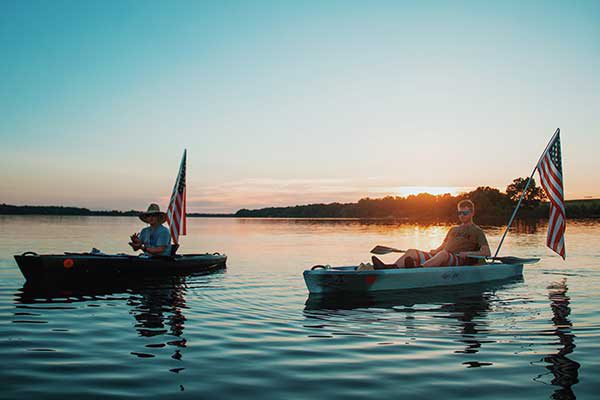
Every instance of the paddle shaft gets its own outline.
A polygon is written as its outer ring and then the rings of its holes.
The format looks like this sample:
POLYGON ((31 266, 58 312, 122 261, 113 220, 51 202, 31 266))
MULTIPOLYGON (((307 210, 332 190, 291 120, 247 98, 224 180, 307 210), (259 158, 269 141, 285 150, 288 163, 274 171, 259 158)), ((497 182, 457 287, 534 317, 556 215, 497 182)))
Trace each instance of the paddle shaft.
MULTIPOLYGON (((513 256, 494 257, 490 257, 481 255, 469 255, 468 258, 488 260, 496 260, 508 264, 526 264, 538 262, 540 258, 521 258, 513 256)), ((371 251, 371 253, 381 255, 392 253, 405 253, 407 250, 402 250, 390 247, 377 245, 371 251)))

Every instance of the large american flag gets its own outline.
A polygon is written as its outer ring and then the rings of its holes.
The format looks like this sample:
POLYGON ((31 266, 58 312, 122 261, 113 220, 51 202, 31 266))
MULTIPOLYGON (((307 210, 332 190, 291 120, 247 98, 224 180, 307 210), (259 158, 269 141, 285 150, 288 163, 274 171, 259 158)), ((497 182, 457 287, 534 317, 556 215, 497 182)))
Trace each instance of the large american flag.
POLYGON ((550 213, 547 237, 547 246, 565 259, 566 255, 564 234, 566 223, 565 205, 563 191, 563 183, 560 138, 560 131, 558 128, 546 150, 542 156, 538 165, 538 171, 540 175, 541 184, 546 194, 550 201, 550 213))
POLYGON ((167 221, 170 227, 170 231, 172 239, 175 244, 178 244, 179 235, 186 235, 186 149, 184 151, 179 171, 172 194, 167 212, 167 221))

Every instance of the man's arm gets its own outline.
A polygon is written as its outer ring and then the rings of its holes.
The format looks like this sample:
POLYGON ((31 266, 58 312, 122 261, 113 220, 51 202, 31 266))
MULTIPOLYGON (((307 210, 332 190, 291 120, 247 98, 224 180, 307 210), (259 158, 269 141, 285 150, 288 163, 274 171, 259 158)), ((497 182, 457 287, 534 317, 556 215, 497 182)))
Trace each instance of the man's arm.
POLYGON ((460 257, 466 257, 471 255, 476 256, 483 256, 488 257, 492 254, 486 237, 483 231, 480 231, 477 238, 477 241, 479 245, 479 251, 473 251, 461 252, 457 255, 460 257))
POLYGON ((443 241, 438 248, 437 248, 430 250, 430 252, 433 256, 434 255, 438 253, 444 249, 449 239, 451 233, 454 228, 452 228, 447 232, 446 236, 443 241))
POLYGON ((466 258, 469 256, 480 256, 489 257, 491 256, 491 252, 489 247, 490 246, 486 244, 481 247, 478 251, 471 251, 461 252, 457 254, 459 257, 466 258))
POLYGON ((431 254, 434 255, 438 253, 442 250, 444 249, 445 245, 446 242, 444 241, 438 248, 432 249, 430 251, 431 254))
POLYGON ((143 244, 140 247, 140 249, 144 251, 153 255, 160 255, 165 251, 166 247, 167 246, 147 247, 143 244))
POLYGON ((161 229, 157 239, 154 247, 147 247, 144 244, 143 250, 148 253, 154 255, 163 255, 170 243, 171 239, 170 233, 168 229, 161 229))
POLYGON ((481 255, 485 256, 486 257, 490 257, 491 255, 491 251, 489 245, 484 245, 480 250, 481 255))

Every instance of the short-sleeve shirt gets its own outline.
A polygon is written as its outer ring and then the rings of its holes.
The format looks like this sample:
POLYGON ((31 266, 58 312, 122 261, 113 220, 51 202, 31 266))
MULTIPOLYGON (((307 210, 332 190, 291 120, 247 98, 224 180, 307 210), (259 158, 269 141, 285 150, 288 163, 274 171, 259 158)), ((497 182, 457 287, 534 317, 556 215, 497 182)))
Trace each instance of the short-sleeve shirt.
MULTIPOLYGON (((147 247, 159 247, 166 246, 165 251, 160 255, 169 256, 171 251, 171 238, 170 234, 169 229, 162 225, 160 225, 154 229, 150 226, 142 229, 140 233, 139 237, 142 243, 147 247)), ((150 255, 149 252, 145 254, 150 255)))
POLYGON ((451 228, 444 240, 444 249, 449 252, 456 253, 470 251, 478 251, 484 246, 488 245, 487 239, 482 229, 478 226, 474 224, 466 224, 451 228))

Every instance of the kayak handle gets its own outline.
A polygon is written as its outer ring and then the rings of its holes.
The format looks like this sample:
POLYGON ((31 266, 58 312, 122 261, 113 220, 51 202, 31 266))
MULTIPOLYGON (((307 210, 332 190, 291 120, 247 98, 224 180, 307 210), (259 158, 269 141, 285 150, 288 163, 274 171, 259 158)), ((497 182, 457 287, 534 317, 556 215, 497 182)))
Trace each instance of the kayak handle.
POLYGON ((22 253, 22 256, 38 256, 38 254, 32 251, 29 251, 22 253))

